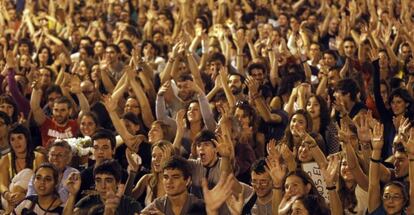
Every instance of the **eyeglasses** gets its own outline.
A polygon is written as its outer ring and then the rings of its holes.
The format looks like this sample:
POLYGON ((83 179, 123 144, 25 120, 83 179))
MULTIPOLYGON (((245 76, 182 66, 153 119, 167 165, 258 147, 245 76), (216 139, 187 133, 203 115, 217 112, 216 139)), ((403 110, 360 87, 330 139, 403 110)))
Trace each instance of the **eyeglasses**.
POLYGON ((382 198, 384 199, 382 200, 388 200, 397 201, 403 198, 402 196, 398 195, 396 195, 384 194, 382 198))

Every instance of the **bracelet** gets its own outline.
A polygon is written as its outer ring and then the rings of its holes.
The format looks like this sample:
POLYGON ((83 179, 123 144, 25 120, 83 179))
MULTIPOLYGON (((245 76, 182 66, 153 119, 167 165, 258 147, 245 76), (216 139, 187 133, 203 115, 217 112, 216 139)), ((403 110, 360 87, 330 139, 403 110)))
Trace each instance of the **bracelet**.
POLYGON ((370 158, 370 162, 371 161, 375 163, 381 163, 381 160, 377 160, 372 158, 370 158))
POLYGON ((335 186, 330 186, 328 187, 327 185, 326 189, 329 191, 336 190, 336 186, 334 185, 335 186))

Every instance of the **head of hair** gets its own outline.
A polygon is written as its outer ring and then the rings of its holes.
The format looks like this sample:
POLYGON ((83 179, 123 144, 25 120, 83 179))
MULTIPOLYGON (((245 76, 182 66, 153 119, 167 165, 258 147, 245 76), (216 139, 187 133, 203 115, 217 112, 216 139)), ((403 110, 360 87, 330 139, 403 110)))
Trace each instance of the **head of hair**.
POLYGON ((105 174, 112 175, 115 179, 117 183, 120 182, 122 175, 122 168, 119 163, 115 160, 111 159, 113 160, 106 160, 101 163, 94 168, 93 173, 94 177, 95 177, 99 174, 105 174))
POLYGON ((251 172, 253 172, 257 174, 262 174, 266 172, 266 168, 264 167, 267 167, 266 160, 263 158, 257 160, 252 164, 251 168, 251 172))
POLYGON ((50 85, 46 90, 45 93, 46 99, 50 94, 55 93, 62 95, 63 95, 63 94, 62 90, 60 86, 55 84, 50 85))
POLYGON ((285 183, 288 177, 293 176, 295 176, 301 179, 301 180, 305 186, 309 184, 311 186, 311 190, 310 188, 308 195, 316 195, 321 198, 323 198, 319 193, 313 181, 307 173, 301 169, 296 169, 296 170, 289 172, 285 177, 283 181, 284 182, 282 185, 283 189, 282 190, 284 194, 285 188, 285 183))
MULTIPOLYGON (((15 124, 10 127, 9 131, 9 135, 8 140, 9 138, 9 143, 11 142, 11 138, 12 134, 21 134, 25 137, 26 143, 26 159, 25 157, 26 168, 33 168, 33 162, 35 158, 34 149, 34 145, 32 142, 31 135, 29 129, 24 126, 21 124, 15 124)), ((16 158, 16 154, 11 146, 12 161, 16 158)), ((16 170, 15 162, 10 162, 12 163, 12 168, 16 170)))
POLYGON ((18 118, 19 110, 17 105, 14 99, 14 98, 9 95, 7 95, 3 94, 5 95, 0 95, 0 104, 4 104, 5 103, 11 105, 13 108, 13 113, 11 117, 12 122, 17 122, 18 118))
POLYGON ((391 105, 392 101, 395 97, 398 97, 408 104, 408 106, 406 109, 406 111, 405 116, 410 118, 412 120, 413 111, 412 111, 414 100, 406 89, 398 88, 397 88, 390 93, 388 100, 389 105, 391 105))
MULTIPOLYGON (((35 176, 39 170, 44 168, 45 169, 50 169, 52 172, 53 177, 54 181, 54 184, 57 185, 59 184, 59 172, 57 168, 53 164, 48 162, 43 162, 45 163, 40 164, 37 168, 34 173, 35 176)), ((56 188, 54 192, 56 195, 57 191, 56 188)))
POLYGON ((29 50, 28 49, 29 54, 32 54, 34 49, 33 44, 29 38, 22 38, 18 41, 18 45, 20 46, 23 45, 27 45, 29 50))
POLYGON ((163 164, 163 170, 168 170, 170 169, 177 170, 181 171, 184 177, 184 179, 189 179, 187 178, 191 177, 191 170, 189 165, 186 159, 183 158, 178 156, 173 156, 167 161, 163 164))
POLYGON ((91 138, 93 142, 100 139, 106 139, 110 141, 112 150, 114 150, 116 145, 116 141, 115 136, 111 130, 105 129, 100 129, 96 131, 94 135, 93 134, 91 138))
POLYGON ((44 50, 46 50, 48 53, 48 58, 46 62, 46 65, 51 65, 53 62, 53 58, 52 53, 49 47, 45 46, 43 46, 39 48, 37 54, 37 56, 35 60, 38 65, 40 65, 39 60, 39 54, 44 50))
POLYGON ((117 54, 121 53, 121 51, 118 45, 114 44, 110 44, 106 46, 106 48, 110 48, 114 49, 114 50, 117 54))
POLYGON ((386 184, 385 183, 384 189, 390 186, 395 186, 399 188, 400 189, 403 196, 404 201, 404 205, 403 208, 407 207, 409 202, 409 195, 407 186, 403 183, 399 181, 391 181, 386 184))
POLYGON ((11 120, 10 118, 5 112, 1 111, 0 112, 0 118, 3 119, 4 123, 8 126, 11 124, 11 120))
POLYGON ((148 45, 149 43, 155 51, 155 55, 158 55, 160 51, 160 49, 157 44, 156 44, 151 40, 144 40, 142 43, 141 55, 144 56, 144 47, 148 45))
POLYGON ((72 149, 68 142, 66 140, 60 139, 56 139, 50 146, 50 148, 57 147, 61 147, 65 149, 71 156, 72 154, 72 149))
POLYGON ((323 199, 322 199, 315 195, 305 195, 300 197, 295 201, 300 201, 306 209, 308 212, 308 214, 329 215, 330 215, 330 211, 326 206, 326 204, 323 199))
POLYGON ((194 145, 197 145, 198 143, 210 141, 215 147, 215 144, 211 141, 216 140, 216 137, 215 132, 205 129, 203 130, 197 134, 194 140, 194 145))
POLYGON ((308 100, 308 104, 310 100, 310 98, 315 98, 317 101, 320 107, 320 116, 319 114, 320 120, 320 128, 319 133, 323 135, 327 127, 330 123, 330 117, 329 113, 330 113, 326 100, 322 97, 318 95, 311 95, 308 100))
POLYGON ((343 94, 350 94, 350 98, 352 101, 356 101, 358 92, 359 92, 359 88, 357 84, 353 79, 348 78, 338 81, 336 89, 342 91, 343 94))
POLYGON ((54 102, 54 104, 66 104, 68 108, 68 109, 72 108, 72 103, 70 99, 65 96, 64 96, 57 98, 54 102))
POLYGON ((210 57, 208 61, 210 63, 214 61, 220 61, 220 63, 224 66, 226 61, 225 56, 222 54, 218 52, 214 52, 216 53, 213 53, 210 57))
POLYGON ((97 128, 100 127, 100 122, 98 117, 96 113, 91 111, 87 112, 81 112, 81 113, 78 118, 78 123, 80 126, 80 122, 83 118, 84 117, 90 117, 94 123, 95 123, 97 128))
POLYGON ((253 63, 249 65, 247 69, 247 72, 250 76, 253 69, 258 69, 263 71, 263 74, 266 74, 267 73, 267 69, 265 65, 266 64, 258 63, 253 63))

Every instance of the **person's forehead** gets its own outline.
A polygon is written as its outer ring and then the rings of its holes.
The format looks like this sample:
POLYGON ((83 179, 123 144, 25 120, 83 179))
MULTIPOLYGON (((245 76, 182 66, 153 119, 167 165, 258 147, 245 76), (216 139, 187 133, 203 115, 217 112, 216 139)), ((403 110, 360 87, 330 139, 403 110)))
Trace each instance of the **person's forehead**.
POLYGON ((183 176, 183 174, 181 170, 177 169, 164 169, 163 174, 167 176, 183 176))
POLYGON ((102 139, 97 139, 93 141, 93 144, 96 145, 106 145, 110 144, 110 140, 105 138, 100 138, 102 139))
POLYGON ((252 171, 251 177, 253 178, 251 179, 270 179, 270 177, 269 173, 265 171, 266 172, 258 173, 254 172, 256 171, 252 171))
POLYGON ((51 147, 49 152, 62 152, 67 151, 65 150, 67 149, 62 146, 55 146, 51 147))
POLYGON ((69 106, 65 103, 54 103, 54 108, 63 109, 67 109, 68 107, 69 106))
POLYGON ((102 174, 97 174, 95 175, 95 179, 105 179, 103 180, 107 179, 111 179, 115 180, 115 177, 113 175, 105 173, 100 173, 102 174))

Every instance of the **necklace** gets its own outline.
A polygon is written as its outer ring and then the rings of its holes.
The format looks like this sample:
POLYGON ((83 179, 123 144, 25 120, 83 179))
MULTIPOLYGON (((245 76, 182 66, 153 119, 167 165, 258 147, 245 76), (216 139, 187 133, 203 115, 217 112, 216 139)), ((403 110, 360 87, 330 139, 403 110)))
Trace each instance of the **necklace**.
POLYGON ((54 199, 51 203, 46 210, 44 214, 45 215, 49 212, 50 209, 53 205, 57 199, 58 198, 54 198, 54 199))

